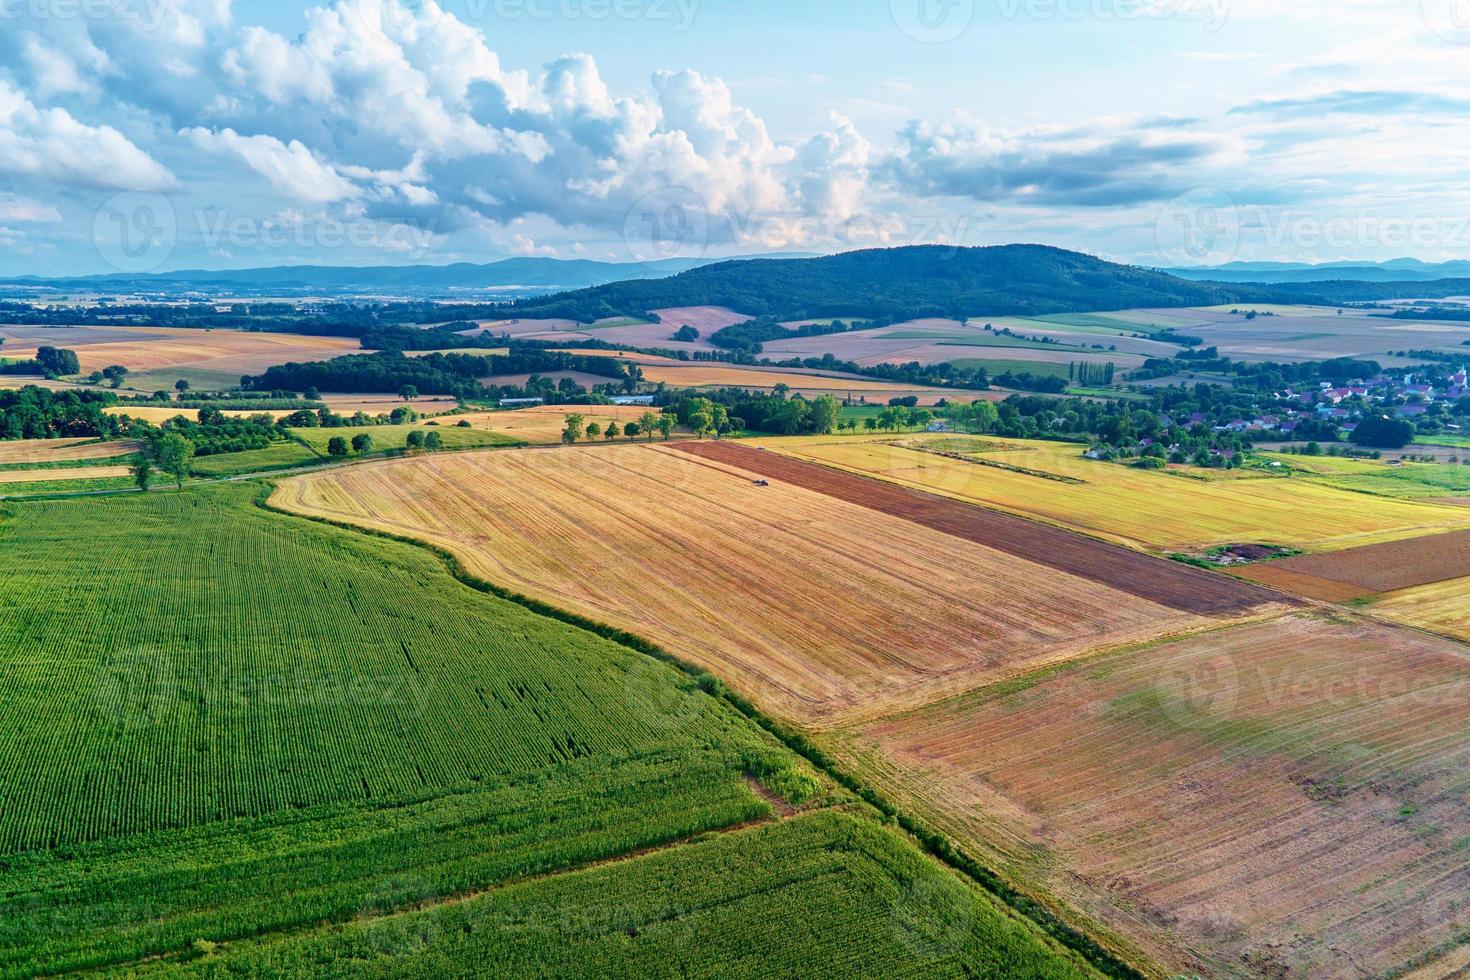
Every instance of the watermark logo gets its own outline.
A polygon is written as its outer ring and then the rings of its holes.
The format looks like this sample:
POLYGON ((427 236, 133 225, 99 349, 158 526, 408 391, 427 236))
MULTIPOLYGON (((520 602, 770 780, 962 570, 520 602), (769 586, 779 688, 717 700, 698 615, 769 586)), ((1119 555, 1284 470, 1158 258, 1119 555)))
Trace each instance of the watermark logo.
POLYGON ((433 35, 450 15, 449 10, 432 0, 357 0, 350 7, 370 32, 380 31, 389 37, 409 43, 420 43, 433 35))
POLYGON ((1207 729, 1230 717, 1235 708, 1240 695, 1242 680, 1233 657, 1226 654, 1195 660, 1182 660, 1162 665, 1154 682, 1154 689, 1159 699, 1159 707, 1174 724, 1188 730, 1207 729))
POLYGON ((976 14, 976 0, 890 0, 890 10, 894 22, 902 32, 917 42, 928 44, 940 44, 955 40, 967 31, 973 22, 976 14))
POLYGON ((630 665, 625 682, 625 698, 631 714, 652 729, 666 731, 681 729, 694 724, 702 713, 704 706, 702 697, 686 683, 676 669, 651 658, 641 657, 630 665))
POLYGON ((1162 209, 1156 221, 1155 236, 1159 252, 1169 264, 1179 266, 1214 265, 1232 261, 1240 245, 1241 229, 1240 212, 1231 196, 1217 189, 1201 188, 1180 195, 1172 200, 1162 209))
POLYGON ((108 656, 101 665, 93 689, 93 702, 99 714, 121 729, 153 728, 170 724, 184 696, 171 658, 155 647, 135 647, 108 656))
POLYGON ((902 886, 892 911, 892 928, 898 940, 918 961, 932 965, 962 952, 973 931, 975 906, 971 894, 963 883, 948 874, 938 873, 909 881, 902 886))
POLYGON ((1470 44, 1470 0, 1421 0, 1421 10, 1426 23, 1434 33, 1443 39, 1458 44, 1470 44))
POLYGON ((94 217, 92 239, 99 256, 112 267, 121 272, 142 274, 157 271, 167 262, 174 252, 178 235, 178 219, 172 200, 164 194, 141 192, 124 192, 108 200, 94 217))
POLYGON ((697 260, 703 258, 712 242, 709 213, 703 197, 688 188, 673 186, 659 189, 640 198, 626 214, 623 235, 628 252, 636 260, 645 264, 676 259, 697 260))

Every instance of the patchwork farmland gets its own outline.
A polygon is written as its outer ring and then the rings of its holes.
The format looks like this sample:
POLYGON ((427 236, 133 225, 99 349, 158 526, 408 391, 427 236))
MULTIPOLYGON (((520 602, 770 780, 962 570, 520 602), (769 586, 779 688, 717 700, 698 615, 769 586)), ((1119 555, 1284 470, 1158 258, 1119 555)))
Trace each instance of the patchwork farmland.
POLYGON ((1157 578, 1190 582, 1189 601, 1164 602, 1184 595, 1145 587, 1128 575, 1114 586, 963 540, 867 507, 789 484, 759 487, 751 470, 709 463, 664 447, 625 446, 398 461, 283 480, 273 501, 291 510, 420 538, 453 551, 472 573, 508 588, 635 632, 716 672, 734 686, 785 717, 827 726, 846 716, 932 699, 940 693, 1066 659, 1098 646, 1125 645, 1204 624, 1197 610, 1215 609, 1209 589, 1244 608, 1282 598, 1137 555, 1139 564, 1158 567, 1157 578), (595 536, 580 533, 590 519, 601 529, 595 536), (757 575, 766 583, 758 590, 746 585, 757 575))
POLYGON ((0 335, 7 335, 3 357, 24 360, 34 356, 35 348, 23 346, 26 342, 63 347, 76 351, 83 376, 115 364, 127 367, 131 373, 124 386, 139 391, 170 389, 176 379, 184 378, 197 388, 235 387, 243 375, 257 374, 269 367, 293 361, 322 360, 358 350, 360 346, 356 339, 231 330, 149 327, 115 327, 96 330, 81 328, 0 328, 0 335))
POLYGON ((1470 511, 1452 506, 1368 496, 1312 481, 1268 477, 1206 481, 1158 471, 1147 471, 1084 459, 1082 446, 1009 440, 1001 447, 985 440, 923 435, 900 440, 889 437, 819 437, 758 442, 774 452, 901 486, 1068 527, 1134 548, 1158 551, 1216 546, 1247 542, 1325 551, 1470 527, 1470 511), (947 448, 946 456, 922 451, 935 442, 947 448))
MULTIPOLYGON (((162 495, 11 505, 0 525, 0 596, 49 595, 0 619, 0 656, 8 666, 0 720, 13 737, 0 765, 0 974, 20 976, 94 969, 211 972, 230 962, 250 969, 306 971, 310 951, 428 920, 408 942, 430 964, 455 942, 492 944, 508 966, 552 952, 569 972, 587 972, 613 943, 628 963, 665 955, 670 939, 697 938, 686 959, 699 973, 714 968, 735 936, 759 962, 765 943, 800 953, 813 904, 827 908, 819 928, 832 947, 939 971, 961 959, 1040 977, 1097 975, 1083 959, 917 851, 733 709, 669 665, 453 581, 437 558, 420 549, 271 513, 255 504, 262 487, 237 485, 162 495), (501 902, 512 902, 523 925, 550 902, 579 924, 526 930, 503 917, 501 902), (766 932, 749 931, 740 903, 759 900, 766 932), (163 592, 152 586, 165 561, 177 585, 163 592), (804 802, 849 812, 805 813, 804 802), (725 908, 715 918, 684 905, 725 908)), ((393 938, 373 940, 371 956, 410 962, 393 938)))
MULTIPOLYGON (((1216 574, 1161 560, 1041 523, 780 454, 810 455, 811 445, 874 445, 853 438, 736 443, 602 447, 398 461, 294 477, 276 491, 276 507, 421 539, 454 552, 472 575, 644 637, 714 672, 742 694, 809 732, 844 765, 980 854, 988 866, 1063 907, 1130 959, 1203 974, 1342 974, 1350 961, 1387 966, 1430 959, 1452 944, 1470 915, 1470 884, 1457 857, 1466 832, 1456 774, 1470 755, 1466 710, 1470 655, 1455 643, 1349 614, 1292 611, 1291 599, 1216 574), (1363 841, 1349 856, 1332 846, 1344 838, 1363 841), (580 533, 593 513, 600 533, 580 533)), ((1162 486, 1209 490, 1264 485, 1305 492, 1296 515, 1313 514, 1323 488, 1304 480, 1247 477, 1206 482, 1159 474, 1162 486)), ((1382 515, 1349 537, 1418 533, 1423 525, 1388 526, 1382 515)), ((1038 450, 1016 441, 990 442, 987 453, 1014 458, 1038 450)), ((1378 499, 1392 518, 1407 503, 1378 499)))

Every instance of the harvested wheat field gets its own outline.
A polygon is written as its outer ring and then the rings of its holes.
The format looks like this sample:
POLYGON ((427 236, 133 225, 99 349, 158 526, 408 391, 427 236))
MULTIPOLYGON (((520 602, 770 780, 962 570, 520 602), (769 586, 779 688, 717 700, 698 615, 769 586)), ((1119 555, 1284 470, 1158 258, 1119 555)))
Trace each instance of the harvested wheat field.
POLYGON ((1466 800, 1470 745, 1470 655, 1463 646, 1408 630, 1350 619, 1303 615, 1216 631, 1140 652, 1093 660, 961 698, 853 733, 847 749, 867 758, 878 777, 940 815, 946 824, 992 851, 996 860, 1082 907, 1181 972, 1221 975, 1344 977, 1377 975, 1450 944, 1470 926, 1470 808, 1466 800))
POLYGON ((991 452, 983 439, 969 439, 977 448, 964 451, 965 437, 827 437, 760 441, 773 451, 870 477, 1068 527, 1135 548, 1159 551, 1244 543, 1276 544, 1317 552, 1470 527, 1470 514, 1463 508, 1369 496, 1326 486, 1314 480, 1281 478, 1202 480, 1082 458, 1083 445, 1009 440, 1017 449, 991 452), (933 442, 946 447, 945 457, 921 450, 933 442))
MULTIPOLYGON (((103 410, 106 414, 114 416, 127 416, 133 419, 158 425, 180 416, 193 420, 197 418, 200 409, 196 407, 145 407, 125 405, 118 405, 103 410)), ((258 413, 273 416, 288 414, 280 411, 268 411, 222 410, 221 414, 231 418, 248 418, 258 413)))
POLYGON ((1202 615, 1238 613, 1286 600, 1283 596, 1195 568, 1158 559, 1051 526, 894 485, 867 480, 857 476, 729 442, 699 442, 678 447, 684 452, 733 466, 907 520, 1109 587, 1119 589, 1149 600, 1202 615))
POLYGON ((1373 601, 1369 607, 1375 615, 1464 640, 1470 641, 1470 578, 1458 578, 1388 593, 1373 601))
MULTIPOLYGON (((169 370, 182 370, 230 375, 237 383, 240 376, 259 373, 270 367, 292 361, 322 360, 358 351, 359 341, 349 338, 321 337, 276 333, 178 328, 117 327, 110 332, 137 339, 66 344, 77 353, 83 374, 99 371, 110 365, 123 365, 136 374, 169 370)), ((7 351, 5 356, 20 359, 33 356, 34 351, 7 351)), ((124 384, 133 387, 137 379, 131 379, 124 384)))
POLYGON ((114 458, 132 454, 142 447, 139 443, 128 441, 105 442, 89 438, 0 441, 0 465, 51 463, 114 458))
POLYGON ((389 415, 394 409, 406 406, 423 415, 441 414, 453 411, 459 406, 457 399, 444 396, 425 396, 405 402, 400 396, 386 394, 335 394, 324 394, 321 400, 334 413, 346 416, 361 412, 370 416, 389 415))
POLYGON ((1470 576, 1470 531, 1459 531, 1373 545, 1324 555, 1306 555, 1249 567, 1241 572, 1250 579, 1313 597, 1339 601, 1436 583, 1470 576))
POLYGON ((852 378, 766 368, 744 368, 734 365, 689 364, 677 362, 671 364, 647 364, 642 367, 644 381, 655 384, 664 384, 674 388, 719 388, 730 387, 769 391, 782 384, 808 398, 829 395, 839 399, 854 398, 873 403, 886 403, 890 398, 915 396, 921 404, 932 405, 942 399, 966 401, 984 400, 999 401, 1008 396, 1008 392, 946 389, 859 378, 852 378))
POLYGON ((725 307, 711 306, 668 308, 651 311, 659 320, 660 325, 672 332, 685 325, 691 326, 700 332, 702 338, 707 338, 711 334, 726 327, 746 322, 752 319, 749 315, 743 314, 725 307))
POLYGON ((655 445, 462 454, 367 465, 284 480, 273 500, 291 510, 419 538, 455 550, 472 573, 521 593, 637 633, 712 671, 774 713, 807 724, 824 725, 927 701, 1101 647, 1122 645, 1202 626, 1201 618, 841 500, 790 485, 756 486, 753 474, 655 445))
POLYGON ((604 428, 610 420, 623 424, 636 421, 646 413, 660 414, 659 410, 648 406, 619 406, 575 405, 571 406, 542 406, 506 411, 473 412, 438 419, 439 426, 451 426, 467 421, 472 428, 502 434, 531 445, 556 445, 560 443, 567 416, 574 414, 582 414, 588 424, 597 423, 604 428))
POLYGON ((128 465, 100 466, 85 467, 6 470, 0 470, 0 484, 32 483, 39 482, 58 482, 130 476, 131 470, 128 465))

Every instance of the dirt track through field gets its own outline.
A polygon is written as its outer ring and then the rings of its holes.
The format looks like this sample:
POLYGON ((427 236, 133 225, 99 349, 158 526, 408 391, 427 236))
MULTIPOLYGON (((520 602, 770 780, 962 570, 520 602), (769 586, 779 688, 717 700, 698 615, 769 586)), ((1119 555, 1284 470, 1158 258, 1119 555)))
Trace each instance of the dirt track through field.
POLYGON ((1168 562, 1074 533, 998 512, 732 443, 702 442, 680 444, 679 450, 895 516, 1039 564, 1085 578, 1176 609, 1201 614, 1226 614, 1284 600, 1280 594, 1176 563, 1168 562))
POLYGON ((1319 555, 1307 555, 1256 565, 1242 571, 1245 576, 1267 585, 1330 601, 1343 601, 1461 578, 1470 577, 1470 531, 1457 531, 1367 546, 1319 555))

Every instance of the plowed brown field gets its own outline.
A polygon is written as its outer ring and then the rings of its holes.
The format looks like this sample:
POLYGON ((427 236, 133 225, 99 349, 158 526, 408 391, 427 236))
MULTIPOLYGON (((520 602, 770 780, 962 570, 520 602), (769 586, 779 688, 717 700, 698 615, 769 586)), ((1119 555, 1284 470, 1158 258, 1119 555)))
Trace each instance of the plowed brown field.
POLYGON ((627 445, 429 457, 327 471, 282 481, 274 500, 291 510, 423 539, 455 551, 473 573, 522 593, 634 632, 710 669, 775 714, 824 726, 933 700, 1100 648, 1131 644, 1207 625, 1195 616, 887 514, 793 485, 756 486, 753 474, 664 448, 627 445))
POLYGON ((1326 554, 1307 555, 1245 567, 1240 574, 1254 581, 1311 597, 1332 601, 1342 601, 1470 576, 1470 531, 1458 531, 1373 545, 1326 554))
POLYGON ((1470 657, 1463 646, 1397 627, 1303 615, 1216 632, 1122 656, 1097 659, 866 727, 853 734, 849 749, 873 761, 872 770, 940 813, 948 825, 994 851, 997 859, 1130 935, 1177 970, 1209 976, 1348 977, 1380 975, 1446 944, 1470 927, 1470 814, 1465 773, 1470 762, 1470 657))
POLYGON ((1281 595, 1191 567, 1154 558, 1058 528, 995 511, 728 442, 682 443, 679 450, 734 466, 903 519, 1171 607, 1203 615, 1230 613, 1284 600, 1281 595))

